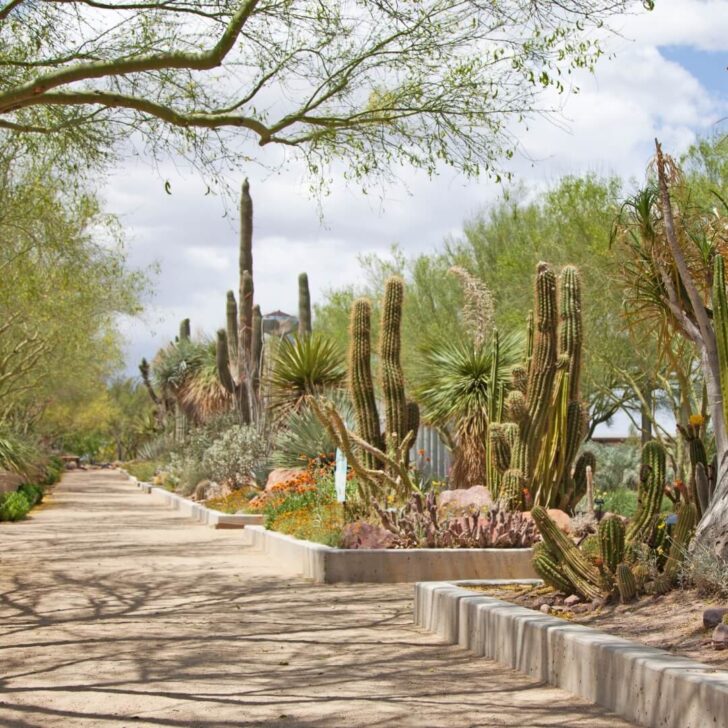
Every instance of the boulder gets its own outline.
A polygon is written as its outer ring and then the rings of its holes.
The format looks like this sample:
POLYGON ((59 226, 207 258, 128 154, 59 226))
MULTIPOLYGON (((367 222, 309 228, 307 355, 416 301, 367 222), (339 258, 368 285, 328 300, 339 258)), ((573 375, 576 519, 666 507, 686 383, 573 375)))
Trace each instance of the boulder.
MULTIPOLYGON (((556 524, 560 530, 566 533, 571 533, 571 517, 563 511, 558 509, 547 509, 547 512, 550 517, 556 524)), ((531 519, 530 511, 526 511, 522 514, 526 519, 531 519)))
POLYGON ((466 515, 475 511, 479 510, 484 512, 493 507, 494 503, 489 491, 485 486, 477 485, 466 489, 444 490, 438 496, 437 500, 438 510, 441 515, 452 516, 459 516, 466 515))
POLYGON ((24 477, 16 473, 0 470, 0 494, 15 491, 25 481, 24 477))
POLYGON ((709 608, 703 611, 703 624, 706 629, 713 629, 722 622, 724 616, 728 614, 728 608, 709 608))
POLYGON ((305 471, 305 468, 277 468, 272 470, 269 474, 266 482, 265 489, 267 491, 271 490, 273 487, 294 477, 305 471))
POLYGON ((192 498, 198 501, 204 501, 215 498, 220 498, 225 497, 233 491, 228 484, 220 484, 214 481, 206 480, 202 480, 195 487, 192 498))
POLYGON ((715 649, 722 650, 728 648, 728 624, 721 623, 716 626, 712 636, 712 644, 715 649))
POLYGON ((575 594, 567 596, 564 600, 564 605, 571 608, 578 604, 582 601, 580 596, 575 594))
POLYGON ((374 525, 364 521, 356 521, 351 523, 347 523, 342 530, 341 541, 342 548, 349 549, 385 549, 392 547, 393 535, 383 527, 378 525, 374 525))

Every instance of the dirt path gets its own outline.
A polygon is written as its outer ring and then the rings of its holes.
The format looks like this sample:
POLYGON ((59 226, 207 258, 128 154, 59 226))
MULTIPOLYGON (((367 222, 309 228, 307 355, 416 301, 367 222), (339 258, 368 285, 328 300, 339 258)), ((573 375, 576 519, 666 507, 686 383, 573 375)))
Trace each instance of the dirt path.
POLYGON ((0 525, 0 726, 251 726, 506 726, 627 726, 620 720, 559 690, 536 685, 523 676, 450 646, 411 626, 411 586, 314 586, 294 577, 281 576, 279 565, 242 545, 239 531, 216 531, 190 523, 112 473, 69 473, 50 499, 24 523, 0 525))

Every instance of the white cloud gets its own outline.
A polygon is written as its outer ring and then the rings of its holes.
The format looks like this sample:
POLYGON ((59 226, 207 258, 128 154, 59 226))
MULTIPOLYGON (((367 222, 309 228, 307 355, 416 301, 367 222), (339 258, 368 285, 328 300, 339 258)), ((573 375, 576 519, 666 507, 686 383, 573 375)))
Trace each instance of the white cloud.
MULTIPOLYGON (((669 151, 678 154, 728 112, 724 101, 712 94, 684 68, 660 55, 659 45, 684 45, 703 50, 728 49, 728 0, 658 0, 656 10, 626 18, 620 29, 624 36, 609 38, 609 48, 617 57, 601 61, 595 76, 580 74, 574 79, 582 93, 566 99, 558 124, 537 117, 527 131, 515 130, 524 147, 512 164, 517 180, 536 187, 567 173, 592 172, 642 178, 657 135, 669 151)), ((410 253, 432 249, 450 234, 459 234, 463 221, 498 196, 500 188, 487 180, 467 181, 447 170, 435 180, 409 170, 400 170, 399 181, 367 195, 337 181, 323 204, 324 221, 308 192, 302 167, 294 166, 276 175, 252 166, 230 183, 237 186, 246 172, 250 177, 255 210, 254 239, 256 298, 264 311, 280 308, 295 313, 297 273, 309 273, 314 301, 328 288, 358 281, 357 254, 370 251, 386 252, 395 241, 410 253)), ((130 235, 132 263, 143 266, 157 260, 161 266, 156 299, 144 322, 122 325, 131 340, 130 370, 142 355, 150 356, 175 334, 179 319, 191 316, 194 330, 212 333, 224 322, 225 290, 237 288, 237 223, 235 209, 228 217, 219 198, 207 194, 204 183, 169 162, 156 172, 139 162, 128 162, 110 181, 106 189, 107 209, 119 213, 130 235), (164 192, 164 180, 171 181, 171 196, 164 192)), ((553 98, 555 106, 565 100, 553 98)))

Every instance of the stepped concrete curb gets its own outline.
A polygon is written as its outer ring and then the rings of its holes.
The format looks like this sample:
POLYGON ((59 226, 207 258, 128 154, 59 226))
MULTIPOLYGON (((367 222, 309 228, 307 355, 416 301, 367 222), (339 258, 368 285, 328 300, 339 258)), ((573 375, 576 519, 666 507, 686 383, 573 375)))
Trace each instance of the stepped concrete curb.
POLYGON ((167 505, 195 521, 217 529, 245 528, 246 526, 261 525, 264 521, 264 516, 256 514, 227 514, 214 510, 164 489, 139 480, 125 471, 120 469, 121 473, 127 475, 130 481, 138 486, 143 492, 160 497, 167 505))
POLYGON ((722 728, 728 725, 728 673, 700 663, 561 619, 556 618, 488 596, 481 596, 462 586, 503 582, 486 581, 418 583, 415 587, 414 619, 417 625, 437 634, 444 640, 516 669, 538 680, 552 684, 608 709, 633 723, 654 728, 722 728))
POLYGON ((528 548, 516 549, 419 549, 405 550, 383 549, 342 549, 302 540, 257 526, 245 528, 243 541, 283 562, 304 577, 319 583, 400 583, 420 581, 424 579, 473 579, 484 578, 527 579, 535 576, 531 566, 532 549, 528 548))

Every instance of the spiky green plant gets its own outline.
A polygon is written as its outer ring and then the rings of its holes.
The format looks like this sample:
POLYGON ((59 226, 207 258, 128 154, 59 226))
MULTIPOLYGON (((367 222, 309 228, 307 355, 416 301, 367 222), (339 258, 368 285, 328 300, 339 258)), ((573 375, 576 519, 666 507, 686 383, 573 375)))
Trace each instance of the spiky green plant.
POLYGON ((423 349, 416 372, 415 394, 421 406, 423 416, 432 426, 455 433, 455 441, 452 480, 460 485, 487 484, 487 456, 485 442, 493 404, 497 406, 500 395, 509 385, 512 368, 523 358, 523 340, 517 333, 498 336, 498 355, 494 358, 493 339, 481 346, 463 338, 429 344, 423 349))
MULTIPOLYGON (((329 460, 335 452, 336 446, 329 433, 309 406, 305 406, 290 412, 282 421, 283 425, 275 436, 271 461, 272 466, 289 468, 306 466, 310 461, 329 460)), ((353 425, 353 410, 345 391, 336 391, 330 397, 344 421, 353 425)))
POLYGON ((271 373, 267 382, 270 399, 269 409, 277 419, 283 417, 291 411, 300 408, 306 395, 317 395, 343 386, 346 372, 343 354, 331 339, 319 332, 314 332, 309 336, 297 337, 282 340, 276 351, 271 373))
POLYGON ((20 474, 26 474, 32 466, 38 455, 37 450, 33 444, 26 439, 21 437, 8 429, 2 429, 0 432, 0 469, 20 474))

